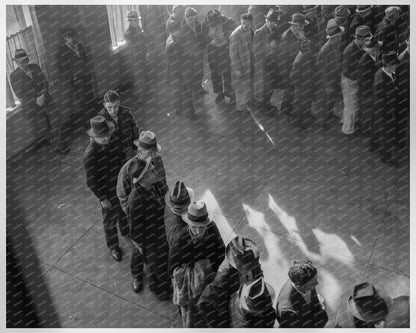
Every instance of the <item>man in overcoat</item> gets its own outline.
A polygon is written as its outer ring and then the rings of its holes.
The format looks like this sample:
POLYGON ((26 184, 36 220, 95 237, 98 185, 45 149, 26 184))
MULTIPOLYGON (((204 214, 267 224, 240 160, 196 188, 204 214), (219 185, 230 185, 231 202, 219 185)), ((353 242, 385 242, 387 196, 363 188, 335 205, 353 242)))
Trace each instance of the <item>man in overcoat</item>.
POLYGON ((78 42, 77 37, 77 32, 71 28, 67 28, 63 30, 62 36, 65 42, 60 48, 58 52, 58 62, 61 75, 64 80, 64 84, 70 85, 73 90, 74 95, 81 111, 83 123, 82 125, 84 128, 93 114, 95 107, 94 89, 92 79, 91 66, 85 50, 81 43, 78 42))
POLYGON ((318 282, 317 269, 310 260, 304 259, 300 260, 295 260, 289 270, 289 279, 280 290, 277 300, 276 310, 277 314, 277 318, 280 328, 323 328, 326 324, 328 320, 328 316, 325 309, 325 304, 323 299, 318 293, 316 289, 318 282))
POLYGON ((120 97, 117 92, 110 90, 104 95, 104 108, 97 115, 104 117, 108 121, 114 122, 115 130, 112 135, 120 138, 126 157, 126 161, 135 155, 136 147, 133 141, 139 139, 139 131, 130 108, 120 105, 120 97))
POLYGON ((300 13, 294 13, 290 22, 290 28, 283 33, 280 41, 278 47, 279 71, 280 87, 284 89, 284 95, 282 103, 282 114, 290 114, 292 110, 294 87, 290 79, 290 72, 294 61, 299 51, 302 41, 306 39, 304 29, 310 23, 306 20, 306 16, 300 13))
POLYGON ((401 11, 400 7, 396 6, 390 6, 385 11, 385 15, 382 21, 378 24, 377 29, 375 33, 375 37, 382 43, 381 49, 381 53, 396 52, 399 50, 399 32, 397 23, 401 15, 401 11))
POLYGON ((166 42, 167 71, 168 75, 168 80, 170 92, 170 100, 174 111, 179 114, 186 110, 195 113, 193 101, 192 90, 193 77, 194 73, 191 66, 191 60, 185 56, 185 48, 181 38, 181 24, 174 21, 170 23, 170 34, 166 42))
POLYGON ((276 109, 269 103, 273 92, 278 86, 279 77, 277 52, 278 38, 278 32, 277 28, 281 12, 275 9, 270 9, 265 18, 266 22, 262 27, 255 31, 253 40, 254 66, 254 95, 256 100, 261 106, 266 113, 273 113, 276 109))
POLYGON ((297 124, 302 131, 307 130, 307 125, 310 120, 312 109, 312 101, 313 103, 316 87, 316 83, 317 77, 315 56, 313 52, 310 40, 303 40, 300 49, 293 63, 290 75, 290 80, 294 87, 294 92, 293 109, 297 119, 297 124))
MULTIPOLYGON (((184 64, 186 68, 191 70, 190 85, 193 95, 203 93, 202 83, 204 74, 203 63, 203 54, 204 48, 202 30, 202 23, 197 20, 197 11, 192 7, 187 7, 185 11, 185 17, 181 24, 181 30, 180 37, 182 44, 184 47, 184 64)), ((195 96, 193 96, 194 100, 195 96)))
POLYGON ((399 79, 395 72, 399 64, 396 54, 382 54, 382 67, 376 72, 373 84, 374 100, 374 104, 372 120, 372 134, 370 146, 370 151, 378 152, 381 156, 381 161, 387 164, 397 166, 397 132, 399 105, 399 79))
POLYGON ((328 21, 326 28, 326 38, 329 40, 323 45, 318 53, 316 63, 317 71, 318 75, 317 80, 318 91, 316 99, 321 120, 321 124, 326 131, 329 127, 329 119, 331 115, 336 115, 335 107, 337 106, 342 99, 340 83, 341 79, 341 69, 342 45, 342 35, 344 30, 344 26, 340 26, 332 19, 328 21))
POLYGON ((132 87, 135 103, 143 105, 145 103, 146 85, 146 69, 147 61, 150 57, 148 49, 148 39, 141 27, 138 13, 134 9, 127 12, 127 18, 129 25, 124 34, 124 38, 126 42, 126 69, 127 73, 132 73, 132 77, 133 83, 132 87))
POLYGON ((173 190, 166 193, 165 198, 165 202, 168 207, 167 211, 165 213, 165 218, 164 218, 166 233, 168 242, 170 247, 172 247, 175 237, 179 235, 183 229, 187 227, 187 223, 182 219, 182 214, 187 212, 188 206, 192 202, 194 197, 194 192, 192 188, 186 187, 182 181, 177 181, 173 190))
POLYGON ((69 153, 69 148, 64 145, 61 140, 62 128, 61 117, 49 93, 49 84, 39 65, 34 63, 29 63, 29 56, 24 49, 16 49, 14 60, 19 67, 11 73, 10 78, 11 85, 18 99, 20 100, 24 114, 31 119, 35 132, 36 139, 40 135, 44 136, 54 151, 63 154, 69 153), (47 124, 47 128, 42 124, 45 120, 47 124))
POLYGON ((165 205, 164 200, 164 195, 158 181, 158 172, 153 164, 150 156, 145 159, 143 159, 137 155, 125 163, 119 173, 117 185, 117 195, 120 202, 121 206, 128 217, 130 222, 130 234, 132 242, 132 254, 130 266, 133 278, 133 290, 137 293, 141 291, 143 287, 144 271, 144 264, 146 264, 149 274, 149 288, 156 296, 160 300, 167 300, 171 291, 171 284, 168 272, 168 256, 169 248, 165 233, 164 216, 165 205))
POLYGON ((248 104, 251 100, 253 96, 254 61, 253 46, 253 33, 252 18, 251 14, 246 13, 241 15, 241 25, 230 35, 230 50, 232 86, 236 96, 236 106, 238 111, 244 112, 248 111, 248 104))
POLYGON ((116 136, 112 137, 115 127, 113 122, 107 121, 103 116, 95 116, 90 120, 91 128, 87 133, 90 137, 90 142, 84 154, 83 162, 86 173, 87 185, 98 199, 102 209, 104 230, 107 247, 110 249, 112 257, 117 261, 122 260, 122 255, 117 234, 117 223, 121 232, 124 237, 128 236, 129 232, 128 222, 123 213, 116 194, 117 178, 120 170, 125 160, 125 156, 120 138, 116 136))
MULTIPOLYGON (((211 272, 216 272, 224 259, 225 246, 216 224, 209 218, 207 208, 204 202, 192 202, 189 206, 187 212, 182 215, 182 218, 189 226, 179 231, 178 235, 174 237, 174 241, 170 249, 169 258, 169 271, 171 276, 174 276, 175 270, 186 266, 192 269, 199 262, 208 259, 211 272)), ((181 307, 181 313, 184 327, 207 327, 203 314, 193 299, 191 302, 181 307)))
POLYGON ((383 17, 383 12, 379 8, 379 6, 367 5, 356 5, 356 12, 352 16, 350 25, 349 30, 349 36, 353 36, 355 32, 358 27, 363 25, 368 26, 373 36, 377 29, 378 24, 382 21, 383 17))
POLYGON ((358 122, 360 130, 364 133, 369 133, 371 126, 371 119, 374 97, 372 88, 375 74, 381 66, 380 47, 381 43, 374 37, 373 37, 365 41, 363 48, 366 52, 362 56, 359 62, 359 73, 360 71, 358 82, 359 86, 360 106, 360 116, 358 122))
POLYGON ((355 133, 355 124, 358 116, 360 102, 359 97, 359 87, 358 82, 360 73, 359 72, 359 62, 362 56, 365 52, 363 49, 364 43, 367 38, 372 37, 372 36, 369 26, 358 26, 353 38, 355 38, 345 49, 343 53, 342 71, 341 84, 344 104, 342 133, 348 135, 355 133))
POLYGON ((230 98, 230 105, 233 101, 234 95, 231 84, 231 63, 229 51, 230 35, 237 27, 237 25, 231 18, 223 16, 218 10, 213 9, 208 11, 203 23, 203 36, 205 45, 207 45, 207 53, 209 66, 211 73, 211 79, 213 87, 213 92, 217 95, 215 101, 218 104, 225 100, 225 96, 230 98))

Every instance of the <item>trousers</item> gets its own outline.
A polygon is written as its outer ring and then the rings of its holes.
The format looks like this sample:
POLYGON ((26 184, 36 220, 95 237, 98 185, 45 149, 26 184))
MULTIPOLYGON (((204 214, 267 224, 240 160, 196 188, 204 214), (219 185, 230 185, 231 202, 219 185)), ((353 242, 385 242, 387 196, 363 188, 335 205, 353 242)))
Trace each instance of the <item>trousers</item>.
POLYGON ((350 79, 342 75, 341 80, 341 84, 344 104, 342 133, 347 134, 353 134, 355 130, 355 123, 358 116, 360 104, 359 97, 359 88, 358 81, 350 79))
POLYGON ((103 220, 103 224, 105 236, 106 243, 108 248, 112 249, 118 246, 119 244, 117 228, 117 223, 120 230, 121 235, 125 236, 129 235, 129 225, 127 217, 122 210, 119 202, 116 198, 115 200, 110 200, 111 204, 111 208, 107 209, 102 208, 103 220))

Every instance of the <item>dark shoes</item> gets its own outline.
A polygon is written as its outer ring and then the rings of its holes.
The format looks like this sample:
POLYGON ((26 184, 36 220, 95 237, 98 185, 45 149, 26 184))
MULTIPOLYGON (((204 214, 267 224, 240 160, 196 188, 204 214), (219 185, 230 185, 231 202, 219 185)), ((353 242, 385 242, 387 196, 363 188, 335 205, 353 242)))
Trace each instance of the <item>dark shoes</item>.
POLYGON ((223 100, 224 102, 225 97, 223 93, 219 93, 215 99, 215 103, 218 104, 222 102, 223 100))
POLYGON ((133 284, 132 284, 134 292, 136 293, 140 293, 138 292, 142 291, 143 287, 143 283, 140 279, 136 278, 133 280, 133 284))
POLYGON ((118 246, 116 247, 111 250, 111 254, 114 259, 114 260, 118 261, 118 262, 122 260, 122 254, 121 250, 118 246))

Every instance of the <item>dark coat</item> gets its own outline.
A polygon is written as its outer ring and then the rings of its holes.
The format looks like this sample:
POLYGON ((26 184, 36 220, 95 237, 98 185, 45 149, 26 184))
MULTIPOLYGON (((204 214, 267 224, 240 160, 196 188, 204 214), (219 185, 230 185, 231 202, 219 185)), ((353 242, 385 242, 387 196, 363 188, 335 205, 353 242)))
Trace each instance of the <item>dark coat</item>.
POLYGON ((181 216, 174 214, 170 208, 166 211, 164 220, 166 233, 169 246, 170 247, 172 246, 175 241, 176 237, 178 237, 182 232, 182 230, 187 228, 187 224, 183 221, 181 216))
POLYGON ((381 53, 393 52, 397 52, 399 49, 399 39, 397 31, 397 26, 389 21, 386 17, 378 25, 375 34, 376 38, 384 44, 380 48, 381 53))
POLYGON ((195 262, 204 259, 209 259, 212 265, 213 270, 215 273, 225 256, 225 246, 215 222, 212 222, 207 228, 206 232, 202 241, 194 243, 190 235, 188 228, 183 229, 175 240, 175 241, 170 250, 169 261, 169 271, 172 277, 174 269, 183 265, 189 265, 193 266, 195 262))
POLYGON ((305 52, 307 53, 298 52, 298 53, 293 63, 290 74, 290 82, 294 85, 295 89, 295 103, 297 98, 301 99, 305 99, 312 100, 314 95, 317 78, 316 64, 315 55, 311 52, 305 52), (297 90, 299 94, 297 96, 296 92, 297 90))
POLYGON ((397 120, 397 116, 399 97, 399 82, 393 83, 393 80, 380 68, 375 75, 373 86, 374 100, 374 105, 372 121, 372 142, 376 144, 377 147, 381 148, 381 153, 387 157, 391 157, 396 144, 397 120))
POLYGON ((299 51, 302 40, 297 37, 290 28, 283 33, 278 47, 279 71, 279 79, 281 80, 281 84, 283 88, 287 88, 287 86, 290 82, 290 72, 294 61, 299 51))
MULTIPOLYGON (((238 25, 236 24, 234 20, 228 17, 221 15, 220 19, 220 23, 222 26, 222 30, 223 28, 224 35, 229 45, 231 33, 236 29, 238 25)), ((211 43, 211 39, 208 34, 209 30, 209 26, 208 26, 207 22, 204 21, 202 24, 202 31, 203 41, 204 45, 207 45, 211 43)))
POLYGON ((318 79, 317 81, 322 88, 326 89, 328 88, 334 90, 340 91, 341 70, 342 58, 342 41, 335 38, 331 38, 322 46, 317 56, 317 60, 316 67, 318 74, 318 79))
POLYGON ((118 175, 117 188, 117 196, 120 202, 122 208, 129 218, 131 225, 130 233, 133 240, 144 247, 154 244, 160 236, 166 241, 165 230, 163 221, 164 215, 164 194, 161 186, 158 182, 150 189, 145 189, 136 184, 132 184, 132 178, 129 173, 134 164, 137 163, 137 156, 132 158, 123 165, 118 175), (135 186, 135 192, 133 197, 129 198, 134 186, 135 186))
POLYGON ((257 30, 256 29, 253 39, 254 67, 254 92, 257 99, 262 100, 264 95, 276 87, 278 80, 279 71, 278 64, 279 62, 277 49, 279 40, 279 36, 277 31, 270 31, 266 24, 265 24, 257 30), (275 43, 272 44, 273 40, 275 43))
POLYGON ((10 78, 10 82, 13 89, 17 97, 18 97, 22 104, 23 111, 28 112, 35 111, 40 108, 35 103, 38 96, 44 94, 46 99, 44 103, 49 103, 52 99, 48 91, 49 87, 49 84, 39 65, 35 64, 29 64, 29 69, 32 75, 32 79, 22 70, 18 68, 11 73, 10 78))
POLYGON ((323 308, 318 298, 316 290, 313 290, 311 296, 311 303, 308 305, 303 297, 292 285, 291 281, 289 279, 281 289, 277 299, 276 311, 277 315, 277 319, 281 328, 323 328, 326 324, 328 320, 328 316, 326 312, 323 308))
POLYGON ((355 41, 352 41, 345 49, 343 53, 342 70, 342 74, 347 78, 351 80, 359 80, 359 62, 361 58, 364 53, 364 51, 356 45, 355 41))
POLYGON ((146 36, 142 29, 137 29, 129 25, 124 34, 124 39, 125 37, 127 47, 130 51, 131 55, 135 58, 137 62, 145 62, 146 53, 148 52, 148 41, 146 36))
POLYGON ((373 60, 370 55, 366 51, 362 56, 359 62, 359 77, 358 81, 359 87, 359 93, 362 105, 370 106, 372 104, 373 96, 373 83, 375 74, 380 67, 381 63, 379 59, 373 60))
POLYGON ((396 73, 398 80, 398 96, 399 100, 398 104, 399 106, 397 114, 398 116, 397 122, 398 124, 398 140, 401 147, 403 147, 406 143, 409 138, 409 122, 410 116, 409 112, 410 108, 410 73, 409 58, 409 54, 407 51, 401 64, 397 67, 396 73))
POLYGON ((123 106, 119 106, 118 118, 117 124, 113 119, 104 107, 97 115, 102 116, 108 121, 113 122, 116 127, 113 133, 112 137, 118 136, 122 143, 125 154, 127 159, 131 158, 133 153, 138 148, 134 145, 133 141, 139 138, 139 131, 135 122, 132 114, 131 109, 123 106))
POLYGON ((116 139, 110 141, 109 145, 99 145, 91 138, 83 158, 84 167, 86 171, 87 185, 97 198, 101 201, 107 199, 114 202, 117 198, 116 194, 117 180, 119 172, 125 159, 120 140, 116 139))
POLYGON ((58 58, 59 70, 64 80, 72 83, 73 81, 85 76, 89 75, 89 61, 85 51, 82 45, 78 43, 79 56, 68 46, 66 44, 62 45, 58 52, 58 58))
POLYGON ((186 78, 187 75, 183 67, 185 60, 184 53, 184 49, 181 41, 175 41, 172 37, 168 37, 166 44, 166 48, 167 64, 169 84, 178 85, 182 89, 182 84, 186 78))
POLYGON ((353 316, 349 311, 347 305, 347 300, 344 296, 343 300, 339 306, 337 310, 334 325, 335 328, 375 328, 374 324, 364 322, 353 316))

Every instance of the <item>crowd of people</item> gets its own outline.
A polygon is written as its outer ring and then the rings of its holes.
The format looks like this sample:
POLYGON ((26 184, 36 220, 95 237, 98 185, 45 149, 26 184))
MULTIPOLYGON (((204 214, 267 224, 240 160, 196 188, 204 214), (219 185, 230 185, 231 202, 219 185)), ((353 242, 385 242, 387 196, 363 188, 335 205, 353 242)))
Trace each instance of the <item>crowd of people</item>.
MULTIPOLYGON (((204 76, 204 55, 206 51, 216 103, 227 102, 243 112, 257 107, 267 114, 278 112, 270 102, 274 89, 284 90, 281 112, 295 117, 300 128, 306 129, 310 120, 313 104, 318 109, 321 125, 326 128, 331 117, 341 117, 343 134, 350 135, 359 130, 371 133, 371 151, 380 152, 383 162, 396 164, 398 150, 406 146, 409 112, 409 32, 405 6, 301 6, 300 11, 291 12, 294 6, 249 6, 241 16, 240 25, 216 9, 209 10, 201 23, 197 19, 197 10, 191 7, 175 6, 166 23, 166 54, 172 107, 178 114, 186 110, 194 111, 194 100, 205 93, 202 83, 204 76)), ((161 301, 171 301, 178 306, 184 327, 274 327, 277 319, 280 328, 318 328, 326 326, 329 320, 324 299, 317 291, 318 269, 309 259, 294 260, 289 269, 288 279, 277 295, 265 278, 260 263, 260 252, 254 241, 238 235, 225 245, 215 222, 210 219, 206 203, 195 200, 194 191, 178 179, 172 191, 167 185, 165 169, 156 135, 151 131, 139 131, 131 109, 121 105, 121 97, 116 91, 110 90, 104 95, 103 110, 90 119, 87 132, 90 138, 83 159, 88 186, 101 204, 106 245, 115 261, 122 261, 123 253, 119 245, 118 233, 130 240, 132 249, 131 258, 132 289, 137 293, 142 291, 146 265, 150 290, 161 301)), ((385 327, 409 327, 409 299, 406 295, 395 299, 383 297, 370 282, 355 284, 341 302, 334 321, 334 327, 378 327, 382 321, 385 327)), ((17 49, 14 59, 19 66, 9 79, 16 94, 26 111, 48 119, 50 127, 48 138, 58 152, 67 153, 69 149, 61 144, 59 115, 48 93, 48 83, 38 65, 30 64, 25 50, 17 49)), ((59 52, 60 70, 70 81, 79 105, 87 104, 91 81, 86 65, 88 61, 81 45, 74 41, 74 30, 64 32, 65 44, 59 52)), ((130 25, 125 34, 132 68, 139 81, 135 82, 135 95, 142 104, 144 96, 144 71, 142 66, 149 57, 145 35, 138 23, 140 17, 136 11, 128 11, 127 18, 130 25)))

